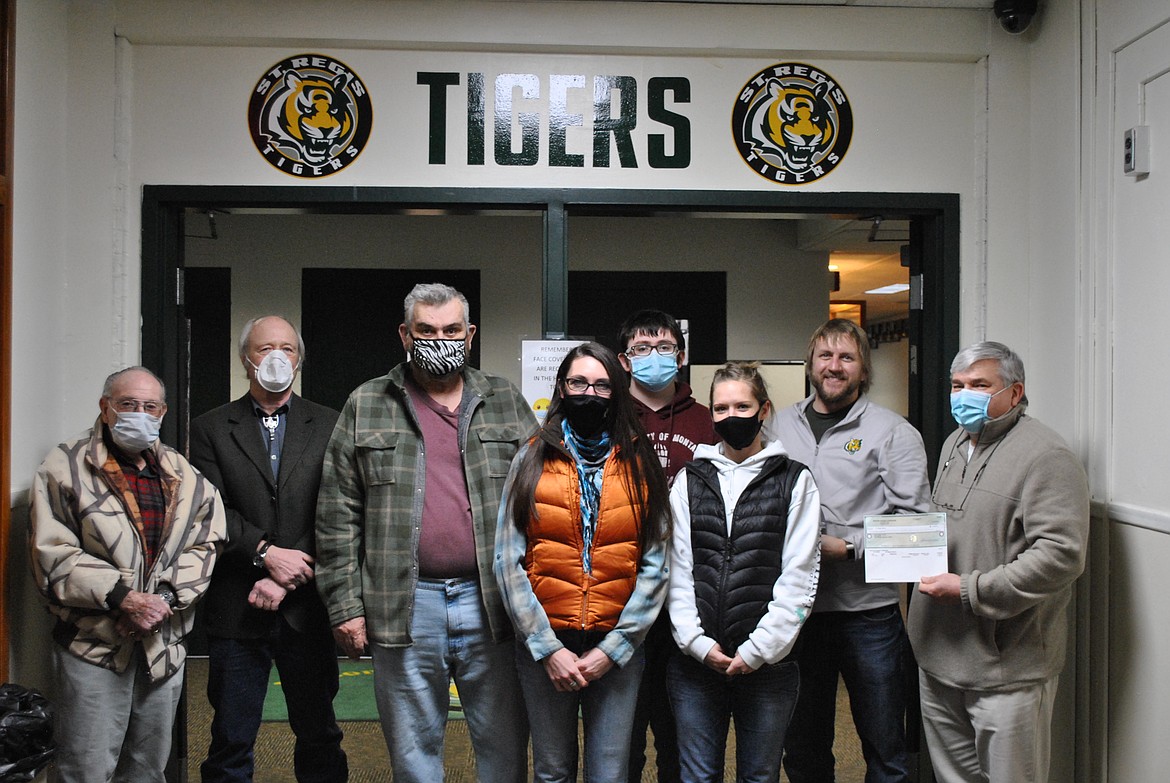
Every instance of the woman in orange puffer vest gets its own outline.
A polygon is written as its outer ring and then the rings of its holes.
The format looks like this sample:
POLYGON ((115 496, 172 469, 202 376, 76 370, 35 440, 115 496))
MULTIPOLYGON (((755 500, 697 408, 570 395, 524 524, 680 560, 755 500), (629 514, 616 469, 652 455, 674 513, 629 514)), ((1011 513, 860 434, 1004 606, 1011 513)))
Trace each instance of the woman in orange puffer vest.
POLYGON ((517 666, 531 726, 535 781, 576 781, 578 761, 578 713, 584 721, 584 783, 625 783, 631 724, 643 667, 642 642, 666 598, 669 512, 665 477, 637 418, 627 379, 615 353, 597 343, 585 343, 572 350, 561 363, 545 424, 514 459, 505 487, 498 524, 495 570, 508 612, 517 631, 517 666))

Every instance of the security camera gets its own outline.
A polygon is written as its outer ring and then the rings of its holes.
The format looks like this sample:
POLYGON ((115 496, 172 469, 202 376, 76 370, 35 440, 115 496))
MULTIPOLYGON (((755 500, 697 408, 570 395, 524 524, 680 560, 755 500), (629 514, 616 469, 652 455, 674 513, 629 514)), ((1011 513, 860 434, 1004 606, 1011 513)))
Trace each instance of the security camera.
POLYGON ((1010 34, 1018 35, 1027 30, 1037 13, 1038 0, 994 0, 994 13, 1002 28, 1010 34))

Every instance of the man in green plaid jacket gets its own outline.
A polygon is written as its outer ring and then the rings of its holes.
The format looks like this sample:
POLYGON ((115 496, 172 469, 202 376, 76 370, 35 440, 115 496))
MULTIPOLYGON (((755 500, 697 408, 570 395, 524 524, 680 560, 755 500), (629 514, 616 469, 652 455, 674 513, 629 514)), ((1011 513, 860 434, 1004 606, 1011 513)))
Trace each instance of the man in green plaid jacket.
POLYGON ((513 384, 465 365, 467 352, 475 333, 465 296, 441 283, 417 285, 405 299, 405 317, 399 331, 408 359, 385 376, 366 382, 349 395, 326 452, 317 512, 317 586, 327 606, 337 643, 353 658, 368 649, 373 658, 376 699, 396 781, 433 782, 443 780, 443 740, 452 679, 457 686, 475 753, 479 780, 521 783, 526 776, 527 721, 514 665, 513 632, 493 575, 494 536, 501 491, 513 455, 537 428, 531 409, 513 384))

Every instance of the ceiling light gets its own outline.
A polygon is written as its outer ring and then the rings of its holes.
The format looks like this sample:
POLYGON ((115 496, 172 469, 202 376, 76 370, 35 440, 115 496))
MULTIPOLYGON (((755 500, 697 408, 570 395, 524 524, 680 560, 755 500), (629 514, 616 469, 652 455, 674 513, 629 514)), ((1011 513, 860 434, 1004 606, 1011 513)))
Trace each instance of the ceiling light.
POLYGON ((901 283, 888 285, 865 291, 866 294, 877 295, 891 294, 900 293, 909 290, 909 284, 901 283))

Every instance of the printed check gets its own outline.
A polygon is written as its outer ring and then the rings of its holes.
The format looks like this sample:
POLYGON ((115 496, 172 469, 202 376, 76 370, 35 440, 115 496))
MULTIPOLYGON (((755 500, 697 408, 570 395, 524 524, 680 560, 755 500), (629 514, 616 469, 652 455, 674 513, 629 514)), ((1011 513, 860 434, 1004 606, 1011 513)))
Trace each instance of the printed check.
POLYGON ((870 583, 911 583, 920 581, 921 577, 942 574, 948 572, 946 513, 933 513, 894 515, 871 515, 864 518, 865 544, 864 556, 866 581, 870 583))

